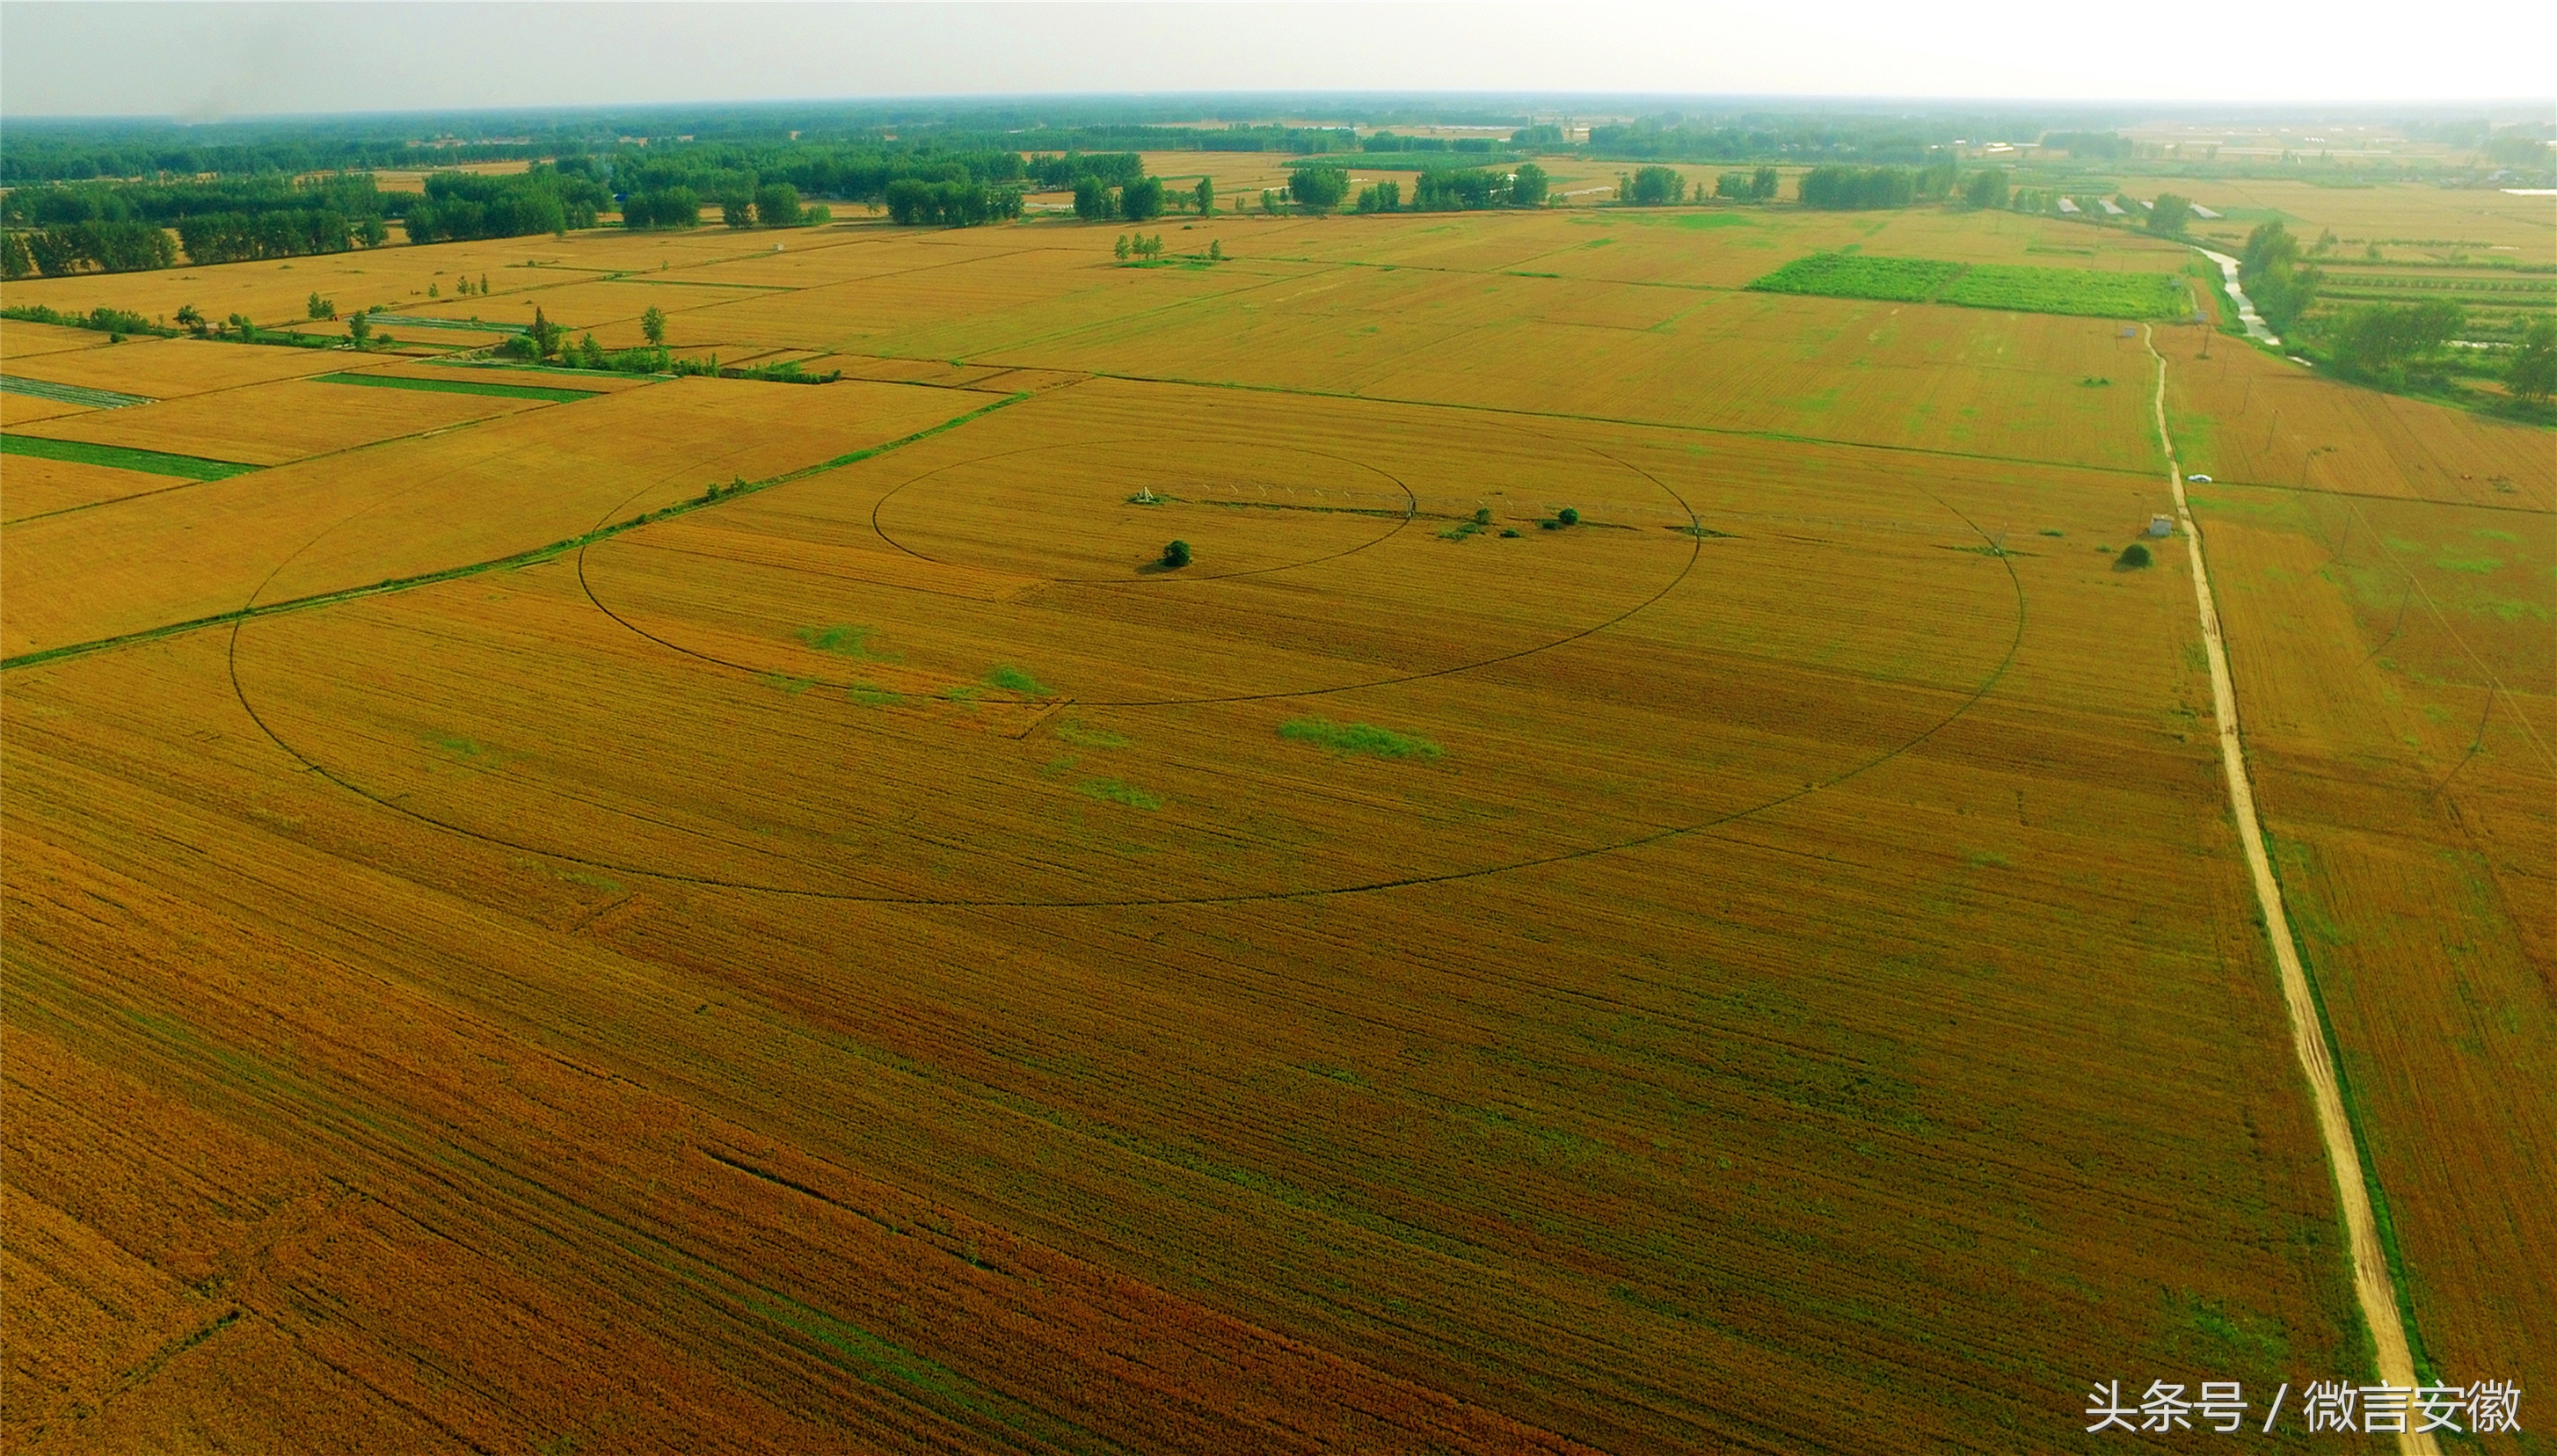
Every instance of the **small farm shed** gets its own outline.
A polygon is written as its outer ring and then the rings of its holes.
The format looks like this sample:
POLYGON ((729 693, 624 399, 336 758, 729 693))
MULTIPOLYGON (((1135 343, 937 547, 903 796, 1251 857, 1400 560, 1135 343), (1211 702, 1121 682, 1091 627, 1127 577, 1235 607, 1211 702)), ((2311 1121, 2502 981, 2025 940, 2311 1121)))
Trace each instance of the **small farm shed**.
POLYGON ((2151 537, 2162 538, 2173 536, 2174 531, 2174 522, 2171 516, 2164 514, 2153 514, 2146 533, 2151 537))

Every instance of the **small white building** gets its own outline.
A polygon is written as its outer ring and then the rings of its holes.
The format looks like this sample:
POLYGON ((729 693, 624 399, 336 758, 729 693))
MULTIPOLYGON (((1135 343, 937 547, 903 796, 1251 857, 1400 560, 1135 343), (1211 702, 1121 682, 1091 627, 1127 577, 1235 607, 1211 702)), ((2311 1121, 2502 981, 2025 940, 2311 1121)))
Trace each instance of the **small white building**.
POLYGON ((2154 514, 2147 529, 2147 535, 2154 538, 2162 538, 2171 537, 2174 532, 2174 522, 2171 516, 2164 514, 2154 514))
POLYGON ((2207 220, 2220 220, 2223 214, 2195 202, 2190 209, 2193 216, 2207 220))

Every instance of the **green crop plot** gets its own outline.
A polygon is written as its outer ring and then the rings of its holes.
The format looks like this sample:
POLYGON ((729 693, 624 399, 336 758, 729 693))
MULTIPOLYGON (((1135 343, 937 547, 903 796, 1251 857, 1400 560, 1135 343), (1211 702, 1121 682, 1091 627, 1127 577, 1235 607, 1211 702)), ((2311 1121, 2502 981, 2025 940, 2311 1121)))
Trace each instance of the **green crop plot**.
POLYGON ((1976 308, 2079 316, 2135 319, 2180 318, 2192 311, 2192 300, 2179 279, 2172 274, 2023 267, 1825 252, 1795 260, 1748 285, 1754 291, 1902 302, 1930 302, 1976 308))
POLYGON ((1795 260, 1749 285, 1755 291, 1906 302, 1928 302, 1962 273, 1964 264, 1932 260, 1892 258, 1825 252, 1795 260))
POLYGON ((55 460, 205 481, 217 480, 255 471, 261 466, 137 449, 13 434, 0 435, 0 454, 55 460))
POLYGON ((567 403, 595 397, 598 391, 457 379, 434 379, 400 376, 338 372, 317 376, 315 382, 567 403))

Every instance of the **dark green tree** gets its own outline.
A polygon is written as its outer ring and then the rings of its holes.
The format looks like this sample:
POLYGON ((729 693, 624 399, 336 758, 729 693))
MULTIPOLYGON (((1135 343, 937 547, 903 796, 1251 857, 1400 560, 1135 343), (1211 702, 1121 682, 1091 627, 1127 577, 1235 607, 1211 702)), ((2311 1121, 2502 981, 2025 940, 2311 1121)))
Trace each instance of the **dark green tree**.
POLYGON ((2506 372, 2507 386, 2515 397, 2533 403, 2545 403, 2557 389, 2557 322, 2542 318, 2531 323, 2514 351, 2506 372))
POLYGON ((1202 175, 1192 192, 1192 202, 1199 215, 1203 217, 1214 215, 1215 191, 1211 181, 1202 175))
POLYGON ((1684 184, 1680 174, 1672 168, 1657 166, 1644 166, 1633 174, 1627 199, 1637 205, 1660 205, 1681 201, 1684 194, 1684 184))
POLYGON ((369 341, 372 333, 372 327, 369 314, 363 311, 359 311, 348 319, 349 337, 358 348, 364 347, 369 341))
POLYGON ((647 344, 653 347, 662 347, 665 340, 667 317, 661 308, 651 305, 640 315, 640 327, 647 344))
POLYGON ((1161 560, 1163 566, 1170 569, 1186 568, 1192 561, 1192 550, 1188 543, 1182 540, 1174 540, 1167 544, 1163 550, 1161 560))
POLYGON ((1512 206, 1527 207, 1543 206, 1548 199, 1550 184, 1548 174, 1538 164, 1524 161, 1516 168, 1511 180, 1509 200, 1512 206))
POLYGON ((2185 231, 2191 216, 2192 200, 2182 196, 2170 193, 2162 193, 2154 199, 2147 221, 2148 228, 2151 232, 2167 236, 2181 236, 2185 231))
POLYGON ((750 196, 740 193, 722 198, 721 203, 723 222, 727 227, 740 229, 750 226, 752 221, 752 200, 750 196))
POLYGON ((2333 360, 2338 371, 2346 375, 2393 382, 2402 379, 2405 370, 2439 352, 2465 324, 2465 313, 2458 305, 2441 301, 2431 301, 2409 306, 2367 305, 2347 316, 2333 335, 2333 360))
POLYGON ((2134 543, 2123 549, 2117 558, 2117 564, 2124 568, 2137 569, 2149 567, 2152 563, 2152 555, 2144 544, 2134 543))
POLYGON ((1362 189, 1356 201, 1356 210, 1363 214, 1398 211, 1401 207, 1402 199, 1400 183, 1387 181, 1362 189))
POLYGON ((1108 219, 1116 215, 1117 205, 1109 185, 1096 176, 1085 175, 1074 182, 1074 210, 1078 218, 1088 221, 1108 219))
POLYGON ((1291 176, 1288 189, 1289 194, 1297 203, 1318 212, 1327 211, 1339 205, 1348 195, 1349 174, 1341 168, 1325 166, 1308 166, 1295 169, 1291 176))
POLYGON ((307 317, 313 321, 334 320, 336 316, 336 311, 333 301, 325 299, 315 290, 309 296, 307 303, 307 317))
POLYGON ((545 312, 537 305, 535 318, 524 335, 530 342, 536 359, 548 359, 559 353, 566 339, 567 330, 547 320, 545 312))
POLYGON ((1164 188, 1159 178, 1148 177, 1128 185, 1121 190, 1119 203, 1122 214, 1131 221, 1142 221, 1160 216, 1164 209, 1164 188))
POLYGON ((26 278, 35 271, 34 261, 24 241, 17 232, 11 231, 0 237, 0 278, 15 280, 26 278))
POLYGON ((1778 195, 1779 175, 1773 166, 1759 166, 1752 175, 1751 196, 1758 200, 1774 200, 1778 195))
POLYGON ((754 193, 752 200, 755 222, 764 227, 794 227, 801 224, 803 216, 798 189, 786 183, 777 183, 759 187, 754 193))
POLYGON ((1965 205, 1976 208, 1995 208, 2005 206, 2008 193, 2007 175, 2003 169, 1991 168, 1973 172, 1963 181, 1962 196, 1965 205))
POLYGON ((2313 303, 2322 277, 2317 269, 2301 264, 2299 244, 2279 220, 2261 223, 2250 232, 2240 260, 2240 284, 2258 312, 2277 332, 2289 334, 2313 303))

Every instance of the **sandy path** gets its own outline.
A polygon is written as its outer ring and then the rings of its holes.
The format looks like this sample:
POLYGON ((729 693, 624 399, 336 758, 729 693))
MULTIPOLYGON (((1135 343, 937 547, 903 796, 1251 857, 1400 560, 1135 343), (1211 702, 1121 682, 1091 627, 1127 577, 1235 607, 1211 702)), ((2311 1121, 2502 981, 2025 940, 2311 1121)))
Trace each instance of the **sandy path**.
MULTIPOLYGON (((2187 542, 2212 680, 2224 775, 2256 894, 2276 957, 2294 1050, 2311 1086, 2317 1122, 2336 1180, 2349 1237, 2356 1296, 2374 1344, 2379 1378, 2387 1385, 2412 1388, 2418 1383, 2379 1241, 2363 1173, 2340 1095, 2332 1060, 2264 845, 2244 760, 2231 676, 2198 531, 2190 510, 2164 410, 2166 360, 2156 351, 2151 329, 2143 325, 2143 338, 2158 363, 2154 408, 2160 437, 2166 452, 2178 525, 2187 542)), ((2400 1436, 2400 1451, 2408 1456, 2441 1456, 2434 1436, 2409 1432, 2400 1436)))

